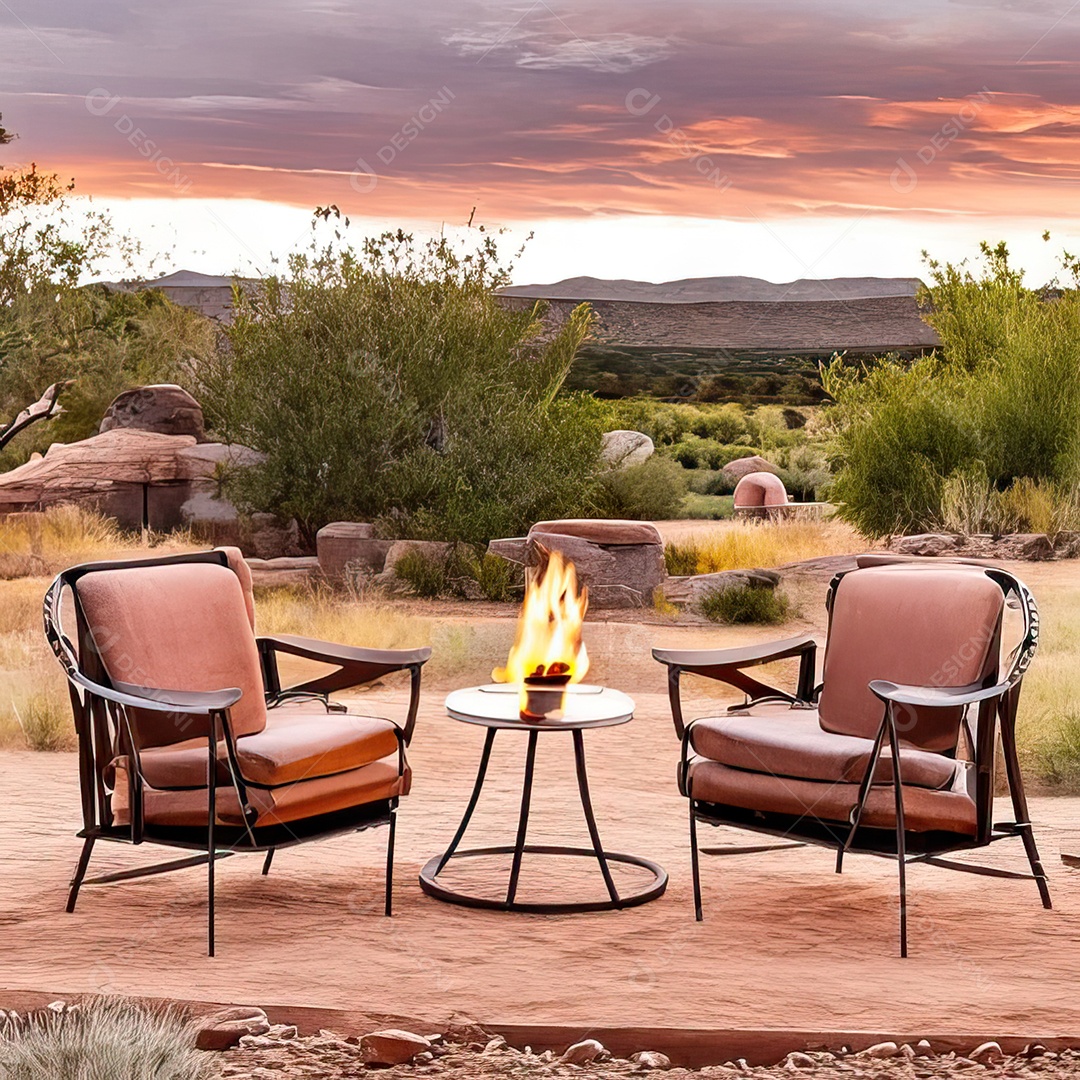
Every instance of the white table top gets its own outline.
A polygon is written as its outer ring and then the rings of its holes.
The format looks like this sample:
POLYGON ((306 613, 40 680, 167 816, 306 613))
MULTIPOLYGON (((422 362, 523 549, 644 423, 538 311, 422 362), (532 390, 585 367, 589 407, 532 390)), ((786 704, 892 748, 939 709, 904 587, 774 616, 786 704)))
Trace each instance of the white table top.
POLYGON ((633 718, 635 703, 629 696, 617 690, 582 683, 569 686, 566 693, 563 719, 524 721, 519 716, 520 688, 515 684, 496 684, 457 690, 448 695, 446 702, 447 711, 452 718, 486 727, 525 730, 572 730, 585 728, 613 726, 625 723, 633 718))

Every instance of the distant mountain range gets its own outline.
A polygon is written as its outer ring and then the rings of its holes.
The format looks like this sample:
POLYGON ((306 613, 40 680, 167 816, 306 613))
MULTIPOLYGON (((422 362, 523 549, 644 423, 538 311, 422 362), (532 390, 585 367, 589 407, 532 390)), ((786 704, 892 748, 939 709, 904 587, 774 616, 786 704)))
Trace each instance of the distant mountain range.
POLYGON ((779 303, 845 301, 894 297, 914 298, 921 284, 918 278, 849 277, 826 279, 801 279, 787 283, 773 283, 763 279, 743 276, 728 276, 682 279, 661 283, 656 283, 622 279, 613 280, 582 276, 553 283, 504 287, 499 293, 506 296, 533 299, 549 299, 667 304, 728 303, 736 302, 779 303))

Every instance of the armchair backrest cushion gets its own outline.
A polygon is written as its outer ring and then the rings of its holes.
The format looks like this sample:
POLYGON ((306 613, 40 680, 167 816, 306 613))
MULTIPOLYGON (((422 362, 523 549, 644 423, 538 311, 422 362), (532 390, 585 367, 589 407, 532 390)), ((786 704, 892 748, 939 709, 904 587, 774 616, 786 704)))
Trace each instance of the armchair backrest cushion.
MULTIPOLYGON (((75 589, 102 667, 110 680, 164 690, 209 691, 239 686, 244 695, 231 709, 232 729, 237 736, 263 731, 267 721, 260 662, 241 581, 232 569, 219 564, 199 562, 93 571, 80 578, 75 589)), ((186 716, 135 710, 135 738, 141 747, 165 745, 192 737, 190 720, 186 716)))
MULTIPOLYGON (((854 570, 840 578, 833 597, 819 708, 820 726, 827 731, 873 738, 881 725, 884 707, 868 688, 869 681, 883 679, 902 684, 943 687, 976 684, 992 685, 998 673, 1004 598, 1001 587, 977 567, 898 564, 854 570)), ((899 737, 906 743, 926 750, 949 751, 956 747, 961 709, 919 709, 905 706, 897 715, 899 737)))

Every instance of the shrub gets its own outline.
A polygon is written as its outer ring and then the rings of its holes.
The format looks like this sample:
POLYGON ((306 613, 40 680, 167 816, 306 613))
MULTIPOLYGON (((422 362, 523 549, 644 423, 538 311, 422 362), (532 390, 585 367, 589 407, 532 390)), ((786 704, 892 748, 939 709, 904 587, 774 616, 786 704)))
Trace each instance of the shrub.
POLYGON ((497 602, 506 602, 514 599, 524 585, 524 568, 498 555, 485 552, 478 555, 474 554, 468 562, 469 577, 475 582, 485 599, 497 602))
POLYGON ((723 444, 731 444, 739 442, 747 438, 748 434, 744 411, 737 406, 729 404, 717 409, 697 410, 700 415, 693 419, 690 430, 695 434, 723 444))
POLYGON ((727 624, 776 624, 784 622, 789 616, 790 602, 786 595, 764 586, 736 586, 710 592, 699 603, 699 610, 710 621, 727 624))
POLYGON ((176 1010, 155 1008, 141 1003, 102 999, 60 1012, 42 1010, 0 1027, 0 1076, 8 1080, 156 1080, 206 1080, 214 1074, 213 1055, 196 1050, 191 1029, 176 1010))
MULTIPOLYGON (((835 362, 822 373, 825 387, 838 404, 832 411, 836 480, 831 493, 843 516, 867 535, 932 528, 944 520, 965 521, 988 514, 992 523, 1018 511, 1030 520, 1051 520, 1051 504, 1067 507, 1065 495, 1080 478, 1080 291, 1075 284, 1052 299, 1022 286, 1022 272, 1010 268, 1006 247, 982 244, 983 266, 978 277, 964 266, 930 261, 929 320, 942 337, 942 354, 906 366, 892 359, 859 378, 835 362), (981 472, 985 472, 988 491, 978 491, 981 472), (1031 482, 1036 487, 1015 486, 1017 481, 1031 482)), ((1066 265, 1076 276, 1077 264, 1066 257, 1066 265)))
POLYGON ((394 575, 408 584, 415 595, 425 598, 435 598, 449 594, 451 590, 447 559, 443 558, 435 558, 419 550, 412 550, 405 553, 394 565, 394 575))
POLYGON ((586 304, 575 309, 555 333, 544 331, 541 307, 510 311, 492 291, 508 278, 490 238, 476 251, 462 255, 447 239, 420 246, 400 231, 366 242, 361 252, 327 249, 291 258, 287 280, 270 279, 237 295, 236 319, 226 331, 227 346, 200 369, 201 395, 209 419, 228 439, 262 450, 266 460, 236 477, 233 488, 242 507, 297 518, 308 539, 331 519, 377 520, 385 534, 485 542, 493 536, 516 535, 537 519, 585 514, 594 492, 605 406, 586 395, 558 396, 577 349, 588 333, 592 317, 586 304))
POLYGON ((684 497, 679 517, 687 519, 708 520, 726 520, 734 517, 734 501, 730 495, 714 495, 698 494, 692 492, 684 497))
POLYGON ((679 516, 687 490, 687 483, 684 471, 676 462, 659 455, 654 455, 643 463, 626 468, 609 470, 600 476, 599 511, 606 517, 646 520, 668 520, 679 516))

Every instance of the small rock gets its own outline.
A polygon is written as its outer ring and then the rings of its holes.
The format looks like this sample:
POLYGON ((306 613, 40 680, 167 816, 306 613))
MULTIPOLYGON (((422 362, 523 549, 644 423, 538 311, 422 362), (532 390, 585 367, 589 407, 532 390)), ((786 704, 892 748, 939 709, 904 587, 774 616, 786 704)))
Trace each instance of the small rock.
POLYGON ((268 1037, 279 1041, 285 1041, 295 1039, 299 1033, 295 1025, 287 1025, 280 1024, 272 1025, 267 1034, 268 1037))
POLYGON ((222 1051, 238 1045, 244 1035, 265 1035, 271 1028, 265 1012, 261 1008, 240 1006, 225 1008, 195 1020, 196 1034, 196 1045, 198 1049, 222 1051))
POLYGON ((751 1071, 747 1061, 745 1058, 738 1058, 735 1063, 737 1069, 741 1072, 747 1073, 751 1071))
POLYGON ((487 1043, 482 1052, 485 1054, 493 1053, 506 1048, 507 1044, 505 1038, 501 1036, 495 1036, 487 1043))
POLYGON ((1005 1056, 1000 1045, 995 1041, 986 1041, 970 1053, 970 1059, 980 1064, 998 1064, 1005 1060, 1005 1056))
POLYGON ((604 1050, 603 1045, 594 1039, 587 1039, 574 1044, 567 1049, 560 1059, 563 1064, 584 1065, 593 1062, 604 1050))
POLYGON ((915 1050, 909 1044, 905 1043, 900 1046, 900 1055, 909 1060, 914 1059, 917 1055, 915 1050))
POLYGON ((635 1063, 643 1069, 668 1069, 671 1065, 670 1059, 662 1053, 655 1051, 642 1051, 631 1056, 630 1061, 635 1063))
POLYGON ((895 1042, 887 1041, 872 1045, 864 1052, 866 1056, 877 1059, 891 1058, 897 1056, 899 1052, 899 1047, 895 1042))
POLYGON ((401 1029, 388 1029, 364 1035, 360 1041, 360 1047, 365 1063, 370 1064, 391 1066, 410 1062, 420 1053, 430 1049, 430 1043, 426 1038, 401 1029))
POLYGON ((266 1049, 275 1047, 278 1044, 276 1040, 266 1035, 245 1035, 240 1038, 238 1045, 244 1049, 266 1049))
POLYGON ((810 1069, 815 1067, 817 1063, 808 1054, 801 1052, 790 1052, 785 1059, 786 1065, 794 1069, 810 1069))
POLYGON ((414 1057, 414 1062, 420 1064, 426 1064, 434 1061, 434 1055, 429 1051, 422 1051, 414 1057))
POLYGON ((549 1063, 555 1060, 555 1054, 550 1050, 545 1050, 540 1056, 539 1060, 543 1063, 549 1063))
POLYGON ((1026 1045, 1021 1054, 1025 1058, 1030 1059, 1043 1056, 1047 1054, 1047 1050, 1045 1046, 1040 1043, 1034 1043, 1026 1045))
POLYGON ((921 1057, 928 1057, 935 1056, 932 1047, 929 1041, 925 1039, 921 1039, 917 1043, 914 1049, 916 1056, 921 1057))
POLYGON ((67 1008, 67 1003, 61 999, 50 1003, 46 1007, 47 1009, 55 1013, 63 1013, 67 1008))

